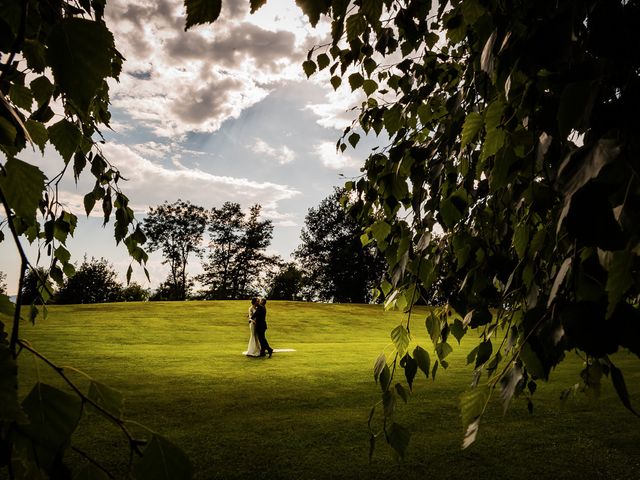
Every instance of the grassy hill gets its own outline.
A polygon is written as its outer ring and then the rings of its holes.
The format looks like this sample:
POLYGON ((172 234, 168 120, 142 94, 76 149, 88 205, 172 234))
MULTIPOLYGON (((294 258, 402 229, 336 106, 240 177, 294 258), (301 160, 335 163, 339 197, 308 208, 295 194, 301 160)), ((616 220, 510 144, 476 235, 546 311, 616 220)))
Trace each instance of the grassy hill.
MULTIPOLYGON (((389 332, 402 316, 396 312, 384 312, 380 306, 313 304, 275 301, 268 304, 268 339, 274 348, 292 348, 295 352, 275 353, 272 359, 242 356, 248 342, 247 302, 133 303, 51 307, 49 317, 33 327, 24 325, 20 334, 54 362, 75 367, 125 393, 127 417, 155 430, 181 446, 191 458, 198 479, 223 478, 281 479, 370 478, 506 479, 525 478, 640 478, 640 420, 624 409, 606 379, 599 399, 580 396, 561 406, 560 391, 576 383, 582 360, 572 356, 552 376, 552 383, 538 385, 533 416, 528 414, 525 400, 515 398, 505 416, 498 401, 493 400, 475 445, 464 451, 459 450, 462 436, 457 399, 470 383, 470 368, 464 364, 472 339, 454 348, 448 370, 439 370, 436 382, 418 376, 408 405, 399 405, 397 421, 411 428, 413 436, 404 462, 397 462, 382 438, 369 465, 367 420, 371 406, 379 400, 379 389, 373 381, 372 366, 380 351, 391 350, 389 332)), ((73 441, 78 447, 103 461, 118 475, 123 475, 128 450, 122 434, 108 422, 94 416, 83 419, 73 441)), ((60 387, 62 382, 44 365, 25 352, 20 357, 23 395, 37 378, 60 387)), ((640 364, 635 356, 620 351, 614 358, 623 371, 635 405, 640 406, 640 364)), ((431 352, 422 309, 413 316, 413 338, 431 352)), ((72 375, 81 384, 87 383, 80 374, 72 375)), ((71 462, 82 462, 74 455, 71 462)))

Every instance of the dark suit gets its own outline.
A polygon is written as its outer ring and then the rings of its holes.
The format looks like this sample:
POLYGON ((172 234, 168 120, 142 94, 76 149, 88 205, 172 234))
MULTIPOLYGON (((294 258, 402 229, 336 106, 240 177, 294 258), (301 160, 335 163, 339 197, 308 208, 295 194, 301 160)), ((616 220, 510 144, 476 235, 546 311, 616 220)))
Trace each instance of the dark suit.
POLYGON ((269 344, 265 336, 267 328, 266 317, 266 308, 262 305, 258 305, 255 311, 251 318, 256 322, 255 331, 259 341, 261 347, 260 356, 264 356, 266 352, 272 353, 272 349, 269 344))

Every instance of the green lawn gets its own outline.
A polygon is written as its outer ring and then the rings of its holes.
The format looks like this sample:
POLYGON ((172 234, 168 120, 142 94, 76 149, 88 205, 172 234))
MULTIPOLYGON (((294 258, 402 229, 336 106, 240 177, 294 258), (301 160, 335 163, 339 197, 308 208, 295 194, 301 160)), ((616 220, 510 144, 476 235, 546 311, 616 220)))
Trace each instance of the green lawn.
MULTIPOLYGON (((126 416, 151 428, 180 445, 191 458, 198 479, 262 478, 305 479, 350 478, 518 479, 523 478, 583 478, 640 479, 640 420, 625 410, 605 378, 601 396, 594 400, 579 396, 562 406, 559 401, 560 391, 576 382, 581 365, 574 356, 553 373, 551 384, 539 384, 533 416, 527 413, 525 400, 515 399, 505 416, 497 399, 491 405, 475 445, 464 451, 459 450, 462 436, 457 399, 470 383, 470 369, 464 365, 471 340, 454 349, 448 371, 439 370, 436 382, 418 377, 409 404, 398 408, 397 421, 412 428, 413 436, 404 462, 398 463, 382 440, 369 466, 367 419, 371 405, 379 399, 379 388, 373 383, 372 366, 380 351, 390 348, 389 332, 400 318, 400 314, 385 312, 378 306, 352 305, 326 305, 273 301, 268 304, 268 338, 273 348, 294 348, 295 352, 274 354, 273 359, 255 359, 242 356, 248 340, 246 317, 249 302, 139 303, 51 307, 49 317, 34 327, 23 325, 21 335, 55 363, 74 366, 126 393, 126 416)), ((113 471, 122 473, 127 456, 125 439, 112 424, 93 417, 83 420, 73 442, 105 462, 113 471)), ((613 358, 623 371, 634 403, 640 407, 640 363, 636 357, 622 351, 613 358)), ((25 377, 62 385, 47 367, 23 352, 19 364, 25 377)), ((432 352, 424 325, 424 311, 413 316, 414 338, 432 352)), ((31 386, 21 385, 23 395, 31 386)))

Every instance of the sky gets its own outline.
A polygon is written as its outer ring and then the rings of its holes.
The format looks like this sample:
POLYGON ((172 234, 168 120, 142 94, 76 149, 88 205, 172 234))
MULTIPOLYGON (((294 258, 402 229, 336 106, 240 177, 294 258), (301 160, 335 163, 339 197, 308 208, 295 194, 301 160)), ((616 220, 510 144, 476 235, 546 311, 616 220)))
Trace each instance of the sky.
MULTIPOLYGON (((213 24, 184 31, 185 20, 182 0, 150 0, 144 1, 108 0, 105 20, 114 35, 116 46, 126 59, 119 82, 110 82, 112 130, 106 131, 103 152, 128 180, 120 184, 140 220, 151 206, 183 199, 208 209, 229 201, 238 203, 246 210, 255 203, 262 205, 264 218, 272 219, 275 233, 269 252, 288 259, 300 242, 299 237, 307 211, 332 193, 333 188, 358 175, 369 150, 378 143, 376 138, 365 138, 355 150, 349 148, 342 154, 336 153, 335 142, 358 113, 350 108, 363 101, 344 86, 334 92, 326 70, 308 80, 300 67, 311 47, 328 42, 330 26, 322 21, 313 30, 293 0, 268 0, 267 5, 251 16, 248 0, 224 0, 220 18, 213 24)), ((123 245, 116 247, 111 222, 103 229, 99 211, 87 219, 82 206, 83 195, 92 189, 91 174, 85 173, 76 185, 70 177, 61 184, 61 201, 80 218, 76 234, 68 243, 74 259, 80 263, 83 256, 108 258, 122 279, 130 261, 123 245)), ((14 246, 6 239, 0 246, 0 269, 6 273, 9 294, 16 294, 18 264, 14 246)), ((152 253, 147 266, 152 279, 149 284, 140 268, 134 268, 133 280, 154 289, 169 273, 159 253, 152 253)), ((52 147, 44 153, 26 151, 19 157, 38 166, 51 178, 63 163, 52 147)), ((189 270, 192 274, 200 272, 199 262, 192 257, 189 270)), ((31 246, 28 250, 33 259, 38 250, 31 246)))

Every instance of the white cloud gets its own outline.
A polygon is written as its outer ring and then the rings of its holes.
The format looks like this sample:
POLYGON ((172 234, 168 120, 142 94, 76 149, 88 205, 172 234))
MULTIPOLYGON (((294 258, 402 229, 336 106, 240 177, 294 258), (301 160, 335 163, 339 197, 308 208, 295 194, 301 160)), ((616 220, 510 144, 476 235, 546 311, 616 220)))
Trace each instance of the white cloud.
POLYGON ((325 167, 336 170, 349 167, 356 167, 360 165, 359 161, 348 155, 340 152, 336 150, 336 144, 333 142, 323 142, 318 144, 314 148, 314 153, 318 156, 325 167))
POLYGON ((275 159, 281 165, 291 163, 295 158, 295 153, 291 149, 286 146, 283 146, 279 148, 275 148, 270 145, 260 138, 256 138, 255 143, 249 147, 250 149, 255 152, 275 159))
POLYGON ((360 90, 351 93, 345 86, 326 94, 326 102, 319 104, 310 104, 305 107, 313 112, 319 117, 317 123, 326 128, 332 128, 341 130, 351 125, 353 120, 357 117, 357 112, 354 112, 354 107, 361 104, 365 97, 364 93, 360 90))
POLYGON ((226 201, 231 201, 246 205, 258 203, 263 206, 264 211, 270 213, 270 218, 286 218, 286 214, 280 212, 278 206, 280 201, 292 198, 299 194, 298 190, 288 186, 269 182, 257 182, 249 179, 215 175, 198 169, 188 168, 179 163, 179 159, 173 158, 180 165, 173 169, 147 159, 137 153, 129 146, 107 142, 103 149, 106 155, 129 181, 124 183, 122 187, 131 199, 144 199, 146 205, 135 204, 131 207, 140 212, 145 212, 150 205, 157 205, 166 200, 171 202, 181 198, 207 208, 219 205, 226 201))
POLYGON ((113 105, 125 111, 136 122, 151 129, 154 134, 175 140, 190 132, 212 132, 218 129, 225 120, 238 117, 242 111, 265 98, 268 93, 283 82, 303 77, 301 64, 308 49, 323 40, 330 29, 324 24, 314 30, 292 0, 272 0, 255 15, 249 15, 247 0, 225 2, 221 16, 213 25, 198 26, 185 33, 183 1, 179 0, 167 0, 131 2, 123 0, 113 0, 108 3, 107 14, 118 48, 127 59, 119 83, 111 82, 111 97, 113 105))

